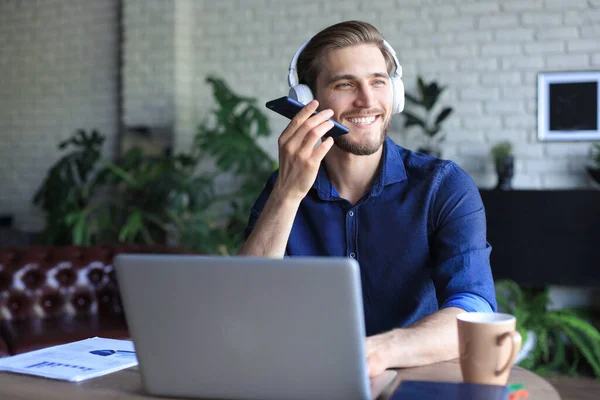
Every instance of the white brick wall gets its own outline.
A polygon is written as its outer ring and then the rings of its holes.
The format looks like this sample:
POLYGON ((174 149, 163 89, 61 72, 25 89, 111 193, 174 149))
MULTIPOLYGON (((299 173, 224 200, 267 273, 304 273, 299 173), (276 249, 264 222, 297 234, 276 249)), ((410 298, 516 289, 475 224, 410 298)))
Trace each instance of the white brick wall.
MULTIPOLYGON (((597 2, 562 0, 479 0, 406 0, 367 2, 357 1, 303 1, 301 8, 296 1, 219 1, 195 1, 197 36, 195 51, 197 116, 208 112, 211 100, 202 78, 209 72, 219 73, 242 94, 256 96, 261 103, 287 93, 286 75, 288 63, 300 44, 325 26, 346 19, 364 19, 378 27, 397 51, 403 67, 407 89, 414 92, 416 75, 421 74, 449 87, 442 100, 457 110, 446 125, 447 135, 444 156, 454 159, 468 171, 483 188, 496 184, 489 151, 494 143, 507 139, 513 141, 518 160, 514 184, 518 188, 560 188, 589 187, 591 183, 584 170, 589 143, 541 143, 536 140, 536 73, 548 70, 588 70, 600 67, 599 12, 597 2)), ((401 117, 396 116, 390 136, 407 147, 417 147, 418 132, 402 132, 401 117)), ((276 134, 285 126, 285 119, 269 113, 276 134)), ((276 157, 276 141, 274 137, 263 145, 276 157)))
POLYGON ((49 168, 59 158, 58 143, 68 137, 77 129, 97 129, 108 137, 105 145, 106 155, 112 155, 116 145, 115 136, 118 129, 118 105, 117 0, 46 0, 42 1, 2 0, 0 4, 0 213, 14 214, 17 228, 31 231, 41 229, 43 220, 42 215, 32 204, 32 198, 49 168))
MULTIPOLYGON (((252 0, 123 0, 123 23, 125 30, 123 80, 124 123, 143 124, 175 131, 176 149, 186 149, 196 131, 195 126, 212 108, 212 96, 204 80, 209 72, 223 77, 239 93, 256 97, 260 103, 287 93, 286 75, 289 61, 301 43, 322 28, 345 19, 367 20, 379 28, 396 50, 403 65, 406 87, 413 92, 418 73, 449 87, 442 100, 457 110, 446 123, 447 139, 443 155, 460 163, 482 187, 494 186, 495 180, 489 157, 490 146, 505 138, 514 141, 518 160, 515 181, 516 188, 571 188, 591 185, 583 170, 589 143, 539 143, 536 138, 536 74, 540 71, 558 69, 590 70, 600 68, 600 10, 597 0, 391 0, 367 2, 358 0, 252 0)), ((1 0, 0 9, 0 212, 15 213, 19 228, 38 229, 41 216, 31 207, 31 197, 57 155, 56 144, 78 128, 96 128, 110 136, 106 147, 111 155, 116 145, 118 90, 117 0, 58 0, 36 1, 1 0)), ((402 130, 402 117, 395 117, 390 135, 403 146, 417 147, 418 132, 402 130)), ((284 119, 268 112, 276 135, 287 124, 284 119)), ((276 158, 276 136, 261 143, 276 158)))
POLYGON ((175 118, 175 55, 174 38, 175 26, 174 1, 166 1, 124 0, 123 5, 123 26, 125 27, 123 35, 123 100, 124 104, 123 117, 125 125, 147 125, 155 129, 172 129, 175 118))

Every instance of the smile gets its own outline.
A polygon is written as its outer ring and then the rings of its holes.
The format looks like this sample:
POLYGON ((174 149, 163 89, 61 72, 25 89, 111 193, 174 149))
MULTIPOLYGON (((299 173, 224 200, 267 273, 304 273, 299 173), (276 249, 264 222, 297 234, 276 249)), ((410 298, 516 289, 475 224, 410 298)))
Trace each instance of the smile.
POLYGON ((348 121, 356 125, 367 126, 372 124, 379 118, 379 114, 374 116, 363 117, 351 118, 346 118, 348 121))

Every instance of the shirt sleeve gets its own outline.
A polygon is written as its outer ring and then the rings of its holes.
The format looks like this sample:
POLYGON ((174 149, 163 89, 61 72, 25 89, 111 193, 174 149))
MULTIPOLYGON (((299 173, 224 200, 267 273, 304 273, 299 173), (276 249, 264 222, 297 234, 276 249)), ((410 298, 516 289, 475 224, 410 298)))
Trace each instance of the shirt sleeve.
POLYGON ((435 193, 430 207, 428 227, 432 244, 432 254, 435 264, 432 276, 440 306, 450 304, 455 295, 467 293, 477 296, 486 301, 493 311, 497 310, 494 284, 490 264, 491 247, 486 239, 486 223, 484 206, 477 188, 470 176, 455 163, 449 162, 441 168, 434 180, 435 193))
POLYGON ((275 171, 271 176, 265 185, 264 189, 259 196, 251 209, 248 223, 245 229, 244 236, 246 240, 251 233, 254 228, 259 217, 273 189, 277 176, 278 171, 275 171))
POLYGON ((467 312, 494 312, 491 306, 485 299, 480 296, 469 293, 458 293, 450 296, 442 305, 440 309, 448 307, 455 307, 460 308, 467 312))

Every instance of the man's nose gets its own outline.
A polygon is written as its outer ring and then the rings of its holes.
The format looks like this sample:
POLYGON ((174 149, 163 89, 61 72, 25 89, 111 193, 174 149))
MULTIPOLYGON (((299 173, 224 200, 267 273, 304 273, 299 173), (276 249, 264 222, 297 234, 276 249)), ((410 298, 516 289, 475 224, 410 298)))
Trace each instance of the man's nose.
POLYGON ((372 89, 369 85, 360 85, 357 92, 357 96, 355 100, 355 104, 357 107, 368 108, 374 105, 375 101, 374 96, 372 89))

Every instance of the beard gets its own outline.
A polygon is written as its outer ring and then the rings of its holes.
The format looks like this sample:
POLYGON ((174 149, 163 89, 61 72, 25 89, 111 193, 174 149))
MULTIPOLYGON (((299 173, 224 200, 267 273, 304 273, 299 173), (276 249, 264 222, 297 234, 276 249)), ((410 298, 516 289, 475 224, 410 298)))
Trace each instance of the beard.
POLYGON ((366 156, 373 154, 380 149, 384 142, 391 123, 391 116, 385 121, 381 129, 380 135, 377 141, 357 143, 347 134, 335 137, 334 140, 334 144, 342 150, 355 155, 366 156))

